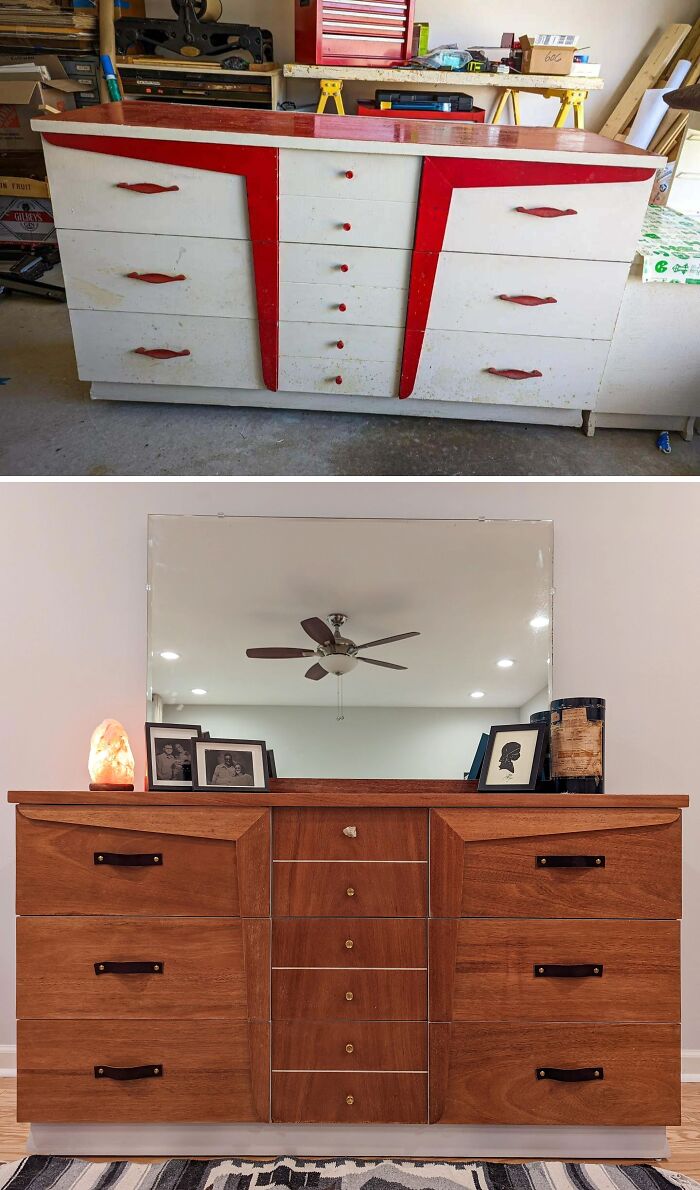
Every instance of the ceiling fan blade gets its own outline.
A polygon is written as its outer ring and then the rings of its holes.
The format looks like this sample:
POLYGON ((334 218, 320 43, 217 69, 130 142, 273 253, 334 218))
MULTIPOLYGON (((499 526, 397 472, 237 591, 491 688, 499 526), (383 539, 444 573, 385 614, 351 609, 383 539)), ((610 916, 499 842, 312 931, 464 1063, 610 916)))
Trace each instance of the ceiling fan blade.
POLYGON ((415 637, 422 633, 414 631, 388 637, 377 640, 374 640, 361 645, 357 646, 358 649, 363 649, 375 646, 378 646, 397 641, 415 637))
POLYGON ((297 648, 276 648, 252 648, 246 649, 246 656, 250 658, 284 659, 289 658, 300 658, 309 657, 314 655, 314 651, 297 648))
POLYGON ((301 621, 301 626, 310 637, 319 644, 324 645, 328 645, 332 644, 334 639, 332 629, 323 621, 317 617, 313 617, 301 621))
POLYGON ((312 680, 319 680, 327 676, 328 676, 328 671, 323 668, 319 663, 316 663, 306 672, 305 677, 312 680))
POLYGON ((365 657, 359 657, 358 660, 362 662, 396 670, 405 670, 409 667, 405 666, 365 657))

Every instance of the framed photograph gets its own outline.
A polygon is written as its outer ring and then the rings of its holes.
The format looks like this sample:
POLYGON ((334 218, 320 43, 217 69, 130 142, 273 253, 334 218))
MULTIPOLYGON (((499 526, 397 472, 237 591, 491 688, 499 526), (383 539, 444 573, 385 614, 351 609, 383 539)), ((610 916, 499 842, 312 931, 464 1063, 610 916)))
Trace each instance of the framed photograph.
POLYGON ((194 741, 193 762, 193 789, 200 791, 259 792, 268 790, 268 760, 265 742, 211 738, 200 738, 194 741))
POLYGON ((268 774, 270 778, 277 778, 277 771, 274 750, 268 748, 267 753, 268 774))
POLYGON ((488 734, 483 733, 480 738, 469 772, 464 774, 464 780, 477 781, 481 772, 489 740, 488 734))
POLYGON ((489 739, 481 770, 478 792, 523 792, 535 790, 540 773, 542 756, 547 730, 546 724, 532 724, 500 725, 491 728, 489 739))
POLYGON ((154 723, 145 723, 148 784, 150 791, 184 791, 193 789, 193 762, 194 742, 199 736, 201 728, 197 725, 154 723))

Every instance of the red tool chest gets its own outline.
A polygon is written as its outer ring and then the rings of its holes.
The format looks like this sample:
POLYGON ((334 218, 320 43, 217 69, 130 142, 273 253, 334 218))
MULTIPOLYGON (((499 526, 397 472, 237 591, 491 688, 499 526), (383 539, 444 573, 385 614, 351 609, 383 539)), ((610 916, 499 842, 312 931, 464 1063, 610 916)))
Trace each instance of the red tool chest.
POLYGON ((416 0, 295 0, 295 60, 303 64, 364 66, 404 64, 411 55, 414 4, 416 0))

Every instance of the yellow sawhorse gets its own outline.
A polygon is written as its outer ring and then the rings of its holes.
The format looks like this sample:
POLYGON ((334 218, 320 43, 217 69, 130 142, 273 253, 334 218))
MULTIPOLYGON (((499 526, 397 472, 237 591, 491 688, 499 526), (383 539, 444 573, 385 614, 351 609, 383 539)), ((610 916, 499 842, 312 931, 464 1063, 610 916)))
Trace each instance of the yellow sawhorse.
POLYGON ((335 104, 338 115, 346 115, 342 96, 343 80, 322 79, 320 82, 320 96, 317 111, 318 115, 324 113, 329 99, 333 99, 335 104))
MULTIPOLYGON (((563 91, 527 87, 527 92, 547 98, 557 98, 560 102, 560 108, 554 123, 554 127, 561 128, 565 126, 569 113, 573 110, 575 127, 579 129, 585 129, 585 103, 589 93, 586 89, 572 89, 563 91)), ((492 124, 498 124, 505 110, 509 99, 511 100, 515 125, 521 125, 520 106, 520 90, 512 86, 503 89, 499 98, 491 120, 492 124)))

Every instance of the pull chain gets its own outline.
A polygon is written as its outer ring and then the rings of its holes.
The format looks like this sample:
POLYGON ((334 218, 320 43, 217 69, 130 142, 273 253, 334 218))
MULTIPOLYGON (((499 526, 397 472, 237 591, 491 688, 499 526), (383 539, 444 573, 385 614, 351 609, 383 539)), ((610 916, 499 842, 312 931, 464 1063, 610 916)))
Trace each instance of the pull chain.
POLYGON ((337 708, 336 721, 340 722, 344 720, 343 696, 342 685, 342 674, 337 674, 337 708))

